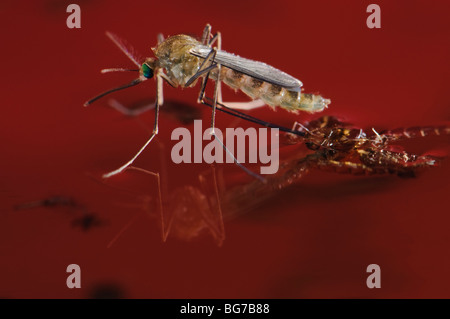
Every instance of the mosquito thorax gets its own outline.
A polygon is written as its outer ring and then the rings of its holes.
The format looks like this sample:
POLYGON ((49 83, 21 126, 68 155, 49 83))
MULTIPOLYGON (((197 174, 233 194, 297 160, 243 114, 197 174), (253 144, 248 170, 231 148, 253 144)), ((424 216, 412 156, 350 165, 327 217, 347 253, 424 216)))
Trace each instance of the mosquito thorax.
POLYGON ((184 86, 189 79, 196 74, 202 63, 202 59, 191 54, 191 49, 202 44, 195 39, 187 35, 179 34, 168 38, 157 46, 158 47, 152 49, 158 61, 158 66, 165 69, 167 75, 172 81, 178 85, 184 86))

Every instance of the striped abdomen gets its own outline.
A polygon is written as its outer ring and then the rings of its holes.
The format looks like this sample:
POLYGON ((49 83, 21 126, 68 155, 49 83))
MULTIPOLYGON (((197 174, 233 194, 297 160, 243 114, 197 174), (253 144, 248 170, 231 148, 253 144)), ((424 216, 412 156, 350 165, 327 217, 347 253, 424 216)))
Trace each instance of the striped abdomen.
MULTIPOLYGON (((289 111, 295 111, 318 112, 324 110, 331 101, 318 95, 306 94, 295 91, 290 91, 280 86, 265 82, 226 67, 222 66, 221 71, 221 81, 234 89, 238 89, 240 90, 253 99, 261 99, 268 105, 272 107, 281 107, 289 111)), ((217 78, 217 74, 212 74, 213 78, 217 78)))

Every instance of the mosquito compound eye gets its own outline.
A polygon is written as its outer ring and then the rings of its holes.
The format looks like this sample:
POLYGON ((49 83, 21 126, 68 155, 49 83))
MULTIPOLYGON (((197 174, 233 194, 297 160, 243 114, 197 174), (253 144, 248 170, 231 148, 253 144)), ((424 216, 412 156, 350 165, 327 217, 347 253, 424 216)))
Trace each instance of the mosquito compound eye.
POLYGON ((152 78, 154 74, 152 69, 150 68, 148 64, 144 63, 141 68, 142 72, 143 75, 148 79, 152 78))

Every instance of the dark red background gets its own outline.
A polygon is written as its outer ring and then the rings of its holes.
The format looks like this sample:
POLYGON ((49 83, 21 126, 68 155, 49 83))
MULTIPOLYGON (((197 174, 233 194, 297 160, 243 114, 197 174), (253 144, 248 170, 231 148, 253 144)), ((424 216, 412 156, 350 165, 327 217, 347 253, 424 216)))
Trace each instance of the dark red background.
MULTIPOLYGON (((79 1, 82 11, 82 29, 66 28, 66 7, 71 1, 1 1, 0 10, 2 49, 1 96, 2 110, 1 133, 0 296, 10 298, 91 298, 102 284, 112 285, 123 297, 140 298, 405 298, 429 297, 448 298, 450 279, 448 194, 449 160, 414 179, 350 177, 314 171, 297 184, 256 209, 225 224, 227 238, 221 248, 207 234, 189 243, 170 236, 163 244, 157 219, 149 219, 144 215, 142 195, 156 197, 154 180, 129 172, 115 178, 107 185, 92 178, 115 168, 129 158, 145 142, 153 121, 151 112, 136 119, 127 118, 106 107, 106 101, 102 100, 88 108, 81 106, 86 100, 106 89, 131 80, 132 74, 101 75, 98 71, 103 67, 133 66, 105 36, 106 29, 118 33, 148 56, 159 32, 168 35, 186 33, 199 35, 207 22, 222 32, 224 50, 271 64, 299 78, 307 91, 321 93, 333 101, 324 114, 341 116, 361 127, 390 128, 444 123, 449 120, 449 1, 377 1, 382 11, 382 29, 372 30, 366 27, 368 1, 120 1, 79 1), (71 221, 82 212, 64 207, 42 208, 14 211, 13 206, 56 195, 70 196, 103 221, 104 225, 86 232, 71 226, 71 221), (72 263, 81 265, 83 288, 70 290, 66 286, 66 266, 72 263), (383 288, 370 290, 366 286, 366 266, 373 263, 381 265, 383 288), (133 217, 137 219, 110 249, 106 246, 133 217), (111 185, 132 191, 114 190, 111 185)), ((171 190, 185 184, 198 185, 198 172, 209 169, 207 165, 175 165, 168 163, 169 173, 166 179, 171 190)), ((203 110, 204 128, 209 124, 209 109, 195 103, 198 89, 173 89, 166 86, 165 97, 168 102, 182 102, 203 110)), ((120 101, 131 103, 154 96, 154 82, 115 94, 120 101)), ((296 116, 283 111, 257 110, 253 115, 287 125, 307 119, 303 114, 296 116)), ((165 158, 170 158, 170 132, 181 124, 165 112, 161 117, 159 141, 165 143, 165 158)), ((138 160, 137 166, 158 172, 161 152, 155 141, 138 160)), ((416 152, 448 150, 448 138, 408 144, 409 150, 416 152)), ((235 119, 218 113, 218 127, 224 128, 235 119)), ((224 171, 230 175, 242 175, 239 170, 228 165, 224 171)))

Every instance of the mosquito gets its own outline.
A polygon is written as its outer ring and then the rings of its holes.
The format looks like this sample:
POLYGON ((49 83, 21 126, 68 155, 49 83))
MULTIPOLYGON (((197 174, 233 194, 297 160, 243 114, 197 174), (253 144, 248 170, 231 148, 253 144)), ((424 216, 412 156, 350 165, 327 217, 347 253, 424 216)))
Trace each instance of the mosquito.
MULTIPOLYGON (((117 72, 138 72, 140 76, 129 83, 104 92, 86 102, 85 107, 110 93, 134 86, 154 77, 156 78, 156 97, 155 102, 141 109, 142 112, 152 109, 156 110, 153 130, 149 139, 130 160, 115 170, 103 175, 105 179, 123 171, 132 164, 158 133, 158 122, 159 110, 163 103, 163 81, 174 87, 194 87, 201 77, 202 82, 197 102, 208 105, 212 107, 211 127, 210 133, 222 146, 235 163, 250 175, 264 181, 262 177, 242 166, 216 135, 214 130, 216 110, 222 106, 234 109, 249 110, 267 105, 272 108, 279 107, 294 113, 304 111, 312 113, 324 110, 332 102, 319 95, 302 93, 302 82, 292 76, 264 63, 248 59, 223 51, 221 33, 211 34, 211 27, 208 23, 205 27, 200 41, 188 35, 180 34, 164 39, 163 34, 158 35, 157 47, 152 48, 155 58, 150 57, 143 59, 138 56, 135 51, 115 34, 109 32, 105 33, 139 69, 112 68, 100 70, 102 73, 117 72), (233 89, 241 91, 252 99, 247 102, 223 102, 221 87, 222 82, 233 89), (209 78, 215 81, 213 97, 209 103, 205 95, 206 85, 209 78)), ((126 109, 120 105, 111 105, 122 112, 127 113, 126 109)))

